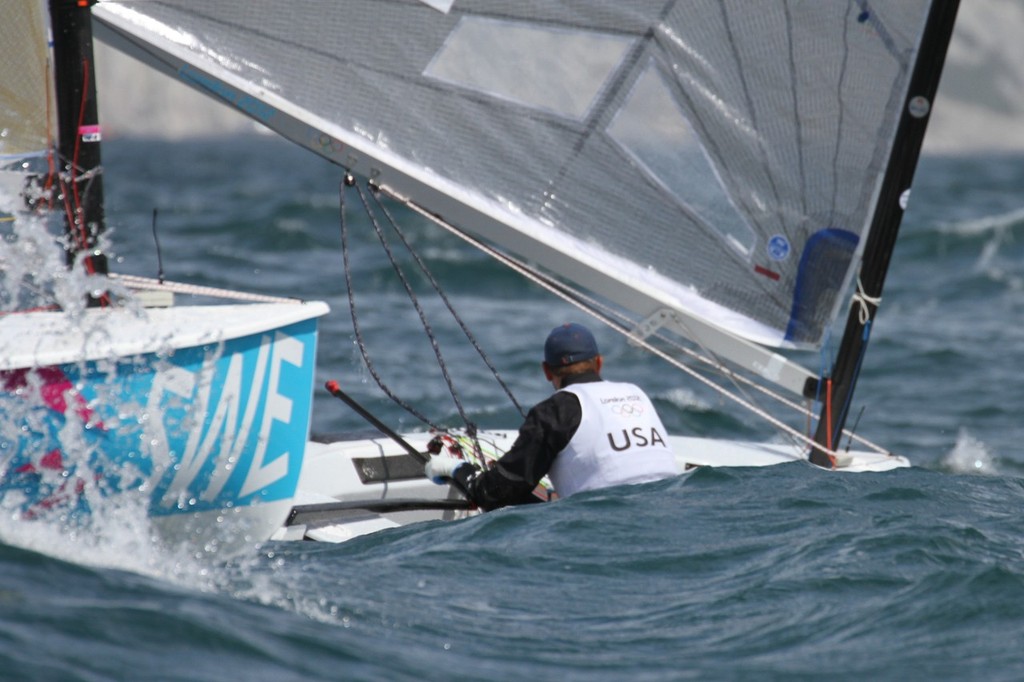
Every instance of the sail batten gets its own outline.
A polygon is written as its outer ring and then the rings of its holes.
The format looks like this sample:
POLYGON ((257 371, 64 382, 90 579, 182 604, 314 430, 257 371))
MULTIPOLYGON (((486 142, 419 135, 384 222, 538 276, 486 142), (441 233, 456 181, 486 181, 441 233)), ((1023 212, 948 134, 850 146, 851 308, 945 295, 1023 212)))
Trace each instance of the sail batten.
POLYGON ((813 348, 820 346, 843 303, 864 243, 930 3, 926 0, 835 1, 807 3, 718 0, 563 3, 460 0, 440 9, 430 3, 381 0, 310 0, 301 6, 311 20, 297 23, 291 4, 261 0, 202 6, 184 1, 101 0, 93 15, 175 75, 238 107, 269 127, 355 172, 371 175, 446 218, 542 264, 566 272, 643 317, 668 307, 729 334, 772 347, 813 348))

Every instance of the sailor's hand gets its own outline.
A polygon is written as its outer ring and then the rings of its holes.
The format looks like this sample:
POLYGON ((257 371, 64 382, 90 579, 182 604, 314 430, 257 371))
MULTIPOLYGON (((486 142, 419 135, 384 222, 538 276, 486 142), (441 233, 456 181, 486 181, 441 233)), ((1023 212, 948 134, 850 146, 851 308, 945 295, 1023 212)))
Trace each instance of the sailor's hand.
POLYGON ((463 460, 448 456, 441 455, 439 456, 432 456, 425 466, 424 472, 426 477, 431 479, 435 483, 441 485, 445 484, 448 479, 453 479, 456 469, 467 463, 463 460))

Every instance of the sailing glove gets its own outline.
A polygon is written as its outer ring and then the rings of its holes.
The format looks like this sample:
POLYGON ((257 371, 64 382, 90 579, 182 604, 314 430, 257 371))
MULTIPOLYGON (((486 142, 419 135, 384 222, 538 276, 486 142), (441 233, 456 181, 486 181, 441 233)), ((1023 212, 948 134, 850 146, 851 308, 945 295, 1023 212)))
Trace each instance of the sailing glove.
POLYGON ((441 456, 434 456, 426 463, 424 472, 426 477, 430 478, 435 483, 441 485, 446 484, 450 479, 454 479, 455 470, 468 463, 463 460, 443 455, 441 456))

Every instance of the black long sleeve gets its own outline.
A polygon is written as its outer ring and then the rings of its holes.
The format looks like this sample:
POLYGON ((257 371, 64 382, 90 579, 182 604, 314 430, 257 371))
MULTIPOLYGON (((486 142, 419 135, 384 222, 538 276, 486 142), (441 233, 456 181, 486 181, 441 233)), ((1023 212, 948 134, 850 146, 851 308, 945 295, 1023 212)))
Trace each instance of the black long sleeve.
MULTIPOLYGON (((535 406, 529 411, 513 445, 490 469, 477 473, 469 467, 462 467, 455 472, 457 482, 471 500, 485 511, 503 506, 528 503, 537 501, 532 493, 539 482, 550 470, 557 456, 568 444, 580 425, 582 410, 578 399, 572 392, 559 391, 535 406)), ((601 380, 597 374, 582 374, 565 381, 563 385, 601 380)))

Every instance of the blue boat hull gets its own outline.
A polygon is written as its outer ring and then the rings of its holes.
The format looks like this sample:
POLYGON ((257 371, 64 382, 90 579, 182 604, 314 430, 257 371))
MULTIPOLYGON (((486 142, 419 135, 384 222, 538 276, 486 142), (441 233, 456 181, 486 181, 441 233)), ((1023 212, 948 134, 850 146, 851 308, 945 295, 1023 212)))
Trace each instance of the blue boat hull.
POLYGON ((200 518, 245 520, 241 524, 219 523, 228 534, 235 525, 244 541, 265 539, 281 524, 297 486, 309 429, 316 348, 316 318, 218 343, 122 358, 0 371, 0 463, 0 504, 25 518, 47 517, 74 524, 86 524, 97 505, 141 505, 165 532, 181 527, 187 537, 206 525, 200 518))

